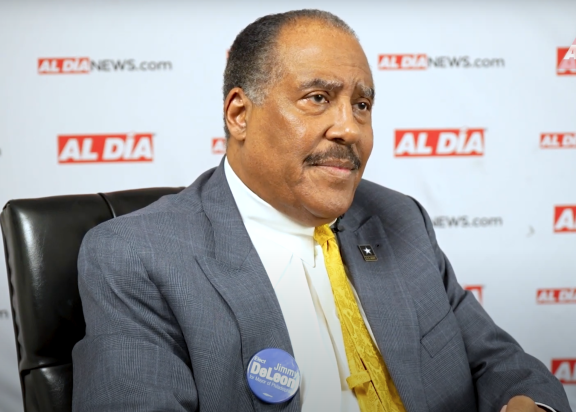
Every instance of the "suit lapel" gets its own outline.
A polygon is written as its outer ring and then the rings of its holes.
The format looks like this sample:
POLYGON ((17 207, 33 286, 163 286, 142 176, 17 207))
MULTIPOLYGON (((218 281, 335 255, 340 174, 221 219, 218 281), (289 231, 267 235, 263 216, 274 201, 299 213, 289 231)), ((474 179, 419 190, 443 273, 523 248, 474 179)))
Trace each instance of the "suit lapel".
MULTIPOLYGON (((251 358, 256 352, 269 347, 280 348, 293 355, 290 339, 276 295, 266 272, 246 230, 225 177, 222 162, 204 186, 201 196, 204 211, 212 226, 214 241, 214 256, 200 256, 196 259, 209 280, 230 307, 236 318, 241 337, 243 366, 245 371, 251 358)), ((253 395, 253 403, 256 411, 300 411, 299 393, 289 402, 276 405, 264 404, 253 395)), ((245 390, 250 391, 247 382, 244 382, 245 390)))
POLYGON ((427 406, 421 395, 423 388, 420 373, 420 337, 418 321, 415 308, 404 281, 387 236, 378 217, 373 216, 360 226, 350 210, 342 221, 343 231, 337 233, 343 261, 347 266, 351 281, 357 292, 377 343, 396 386, 408 412, 423 412, 427 410, 427 406), (372 246, 378 259, 377 261, 364 261, 358 245, 368 244, 372 246))

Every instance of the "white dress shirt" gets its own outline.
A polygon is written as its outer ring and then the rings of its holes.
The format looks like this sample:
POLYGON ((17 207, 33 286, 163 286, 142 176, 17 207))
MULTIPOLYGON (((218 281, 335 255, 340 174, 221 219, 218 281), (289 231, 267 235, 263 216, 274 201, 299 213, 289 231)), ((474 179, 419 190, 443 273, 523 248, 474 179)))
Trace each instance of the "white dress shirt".
MULTIPOLYGON (((338 318, 321 246, 313 239, 314 227, 303 226, 275 209, 252 192, 233 171, 226 157, 224 167, 227 180, 246 229, 268 275, 277 297, 286 323, 295 357, 301 372, 300 398, 303 412, 333 411, 350 412, 360 412, 354 392, 348 388, 346 379, 350 374, 344 346, 340 322, 338 318)), ((350 284, 367 328, 374 343, 374 337, 357 294, 350 284)), ((549 406, 537 404, 554 412, 549 406)))

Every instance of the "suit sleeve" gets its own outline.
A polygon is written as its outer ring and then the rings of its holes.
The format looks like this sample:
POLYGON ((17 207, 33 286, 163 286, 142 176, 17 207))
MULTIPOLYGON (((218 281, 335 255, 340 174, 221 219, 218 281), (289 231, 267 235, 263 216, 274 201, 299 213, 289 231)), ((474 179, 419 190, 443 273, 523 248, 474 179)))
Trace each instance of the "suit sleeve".
POLYGON ((557 411, 567 412, 571 411, 563 386, 548 370, 542 362, 524 352, 518 343, 507 333, 496 325, 472 294, 459 285, 450 263, 438 245, 430 218, 421 205, 416 202, 422 213, 431 243, 435 253, 439 268, 451 306, 460 327, 464 341, 470 367, 476 390, 479 412, 488 412, 499 411, 513 396, 520 395, 528 396, 535 401, 552 407, 557 411))
POLYGON ((86 336, 73 348, 73 410, 85 412, 118 411, 193 411, 197 409, 197 394, 186 346, 177 322, 168 305, 149 275, 138 254, 128 242, 112 230, 107 223, 90 231, 84 239, 79 256, 79 288, 86 325, 86 336))

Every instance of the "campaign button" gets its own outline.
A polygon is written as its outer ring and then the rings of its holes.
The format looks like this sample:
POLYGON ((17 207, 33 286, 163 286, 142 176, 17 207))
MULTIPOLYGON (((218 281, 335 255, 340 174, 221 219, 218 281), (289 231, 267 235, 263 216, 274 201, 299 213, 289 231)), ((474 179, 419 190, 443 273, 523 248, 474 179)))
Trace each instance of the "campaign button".
POLYGON ((267 403, 275 404, 285 402, 291 399, 299 389, 301 377, 299 369, 295 360, 290 354, 283 350, 276 348, 267 348, 256 353, 249 362, 247 372, 247 378, 249 386, 253 393, 261 400, 267 403))

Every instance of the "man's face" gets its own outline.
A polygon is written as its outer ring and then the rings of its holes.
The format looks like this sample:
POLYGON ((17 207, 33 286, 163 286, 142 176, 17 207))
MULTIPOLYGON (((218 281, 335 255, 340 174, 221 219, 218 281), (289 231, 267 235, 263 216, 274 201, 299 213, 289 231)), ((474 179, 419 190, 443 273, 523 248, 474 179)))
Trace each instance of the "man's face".
POLYGON ((349 34, 316 21, 304 20, 283 28, 277 40, 277 52, 280 76, 268 89, 263 104, 250 106, 246 113, 245 132, 237 135, 232 128, 228 152, 229 161, 234 170, 246 185, 262 199, 300 223, 311 226, 327 223, 344 213, 349 208, 371 152, 373 143, 371 112, 373 101, 373 80, 366 57, 359 43, 349 34))

